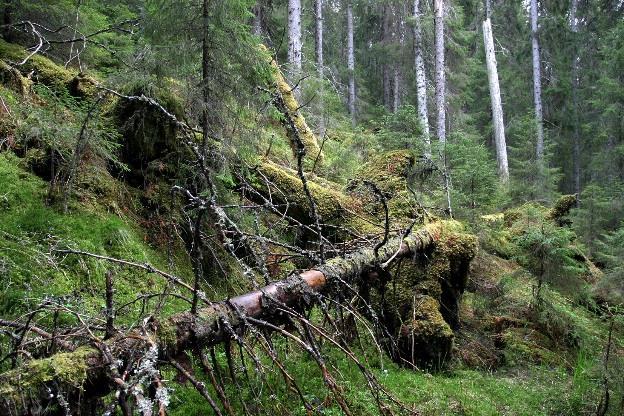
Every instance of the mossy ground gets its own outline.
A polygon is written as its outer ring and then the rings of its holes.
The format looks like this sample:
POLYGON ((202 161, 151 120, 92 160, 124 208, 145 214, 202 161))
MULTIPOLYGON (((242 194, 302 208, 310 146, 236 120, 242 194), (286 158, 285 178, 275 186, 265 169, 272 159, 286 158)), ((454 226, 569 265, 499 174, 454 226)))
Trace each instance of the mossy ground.
POLYGON ((108 212, 107 207, 97 204, 73 205, 71 215, 63 214, 59 207, 46 205, 47 183, 22 168, 23 160, 9 153, 0 153, 0 260, 0 278, 4 283, 0 289, 0 311, 4 317, 17 316, 24 311, 37 306, 45 299, 56 299, 69 306, 82 308, 100 314, 104 305, 104 273, 108 270, 115 270, 116 301, 121 304, 134 298, 138 293, 151 291, 158 287, 164 287, 163 280, 135 269, 121 268, 106 262, 70 255, 64 256, 52 250, 67 247, 138 262, 149 262, 155 266, 188 276, 188 269, 182 257, 174 258, 173 271, 169 267, 170 263, 167 257, 148 245, 145 233, 128 217, 124 217, 108 212))

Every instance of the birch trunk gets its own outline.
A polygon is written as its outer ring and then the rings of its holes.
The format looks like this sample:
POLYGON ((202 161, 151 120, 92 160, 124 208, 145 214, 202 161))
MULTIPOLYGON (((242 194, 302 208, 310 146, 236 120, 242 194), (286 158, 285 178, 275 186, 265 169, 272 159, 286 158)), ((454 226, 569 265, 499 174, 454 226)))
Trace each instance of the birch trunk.
MULTIPOLYGON (((317 72, 319 79, 322 80, 324 74, 323 43, 323 0, 315 0, 315 53, 317 72)), ((318 102, 319 112, 318 135, 319 137, 323 138, 325 134, 325 117, 323 97, 323 94, 321 90, 318 102)), ((321 89, 323 88, 321 83, 321 89)))
POLYGON ((315 55, 318 74, 322 79, 323 73, 323 10, 322 12, 323 4, 323 0, 315 0, 315 55))
MULTIPOLYGON (((578 101, 579 77, 579 56, 574 52, 572 64, 572 89, 573 111, 573 153, 574 187, 574 191, 576 195, 576 203, 578 208, 580 205, 581 184, 580 149, 581 145, 580 140, 579 116, 578 101)), ((578 22, 577 18, 578 4, 578 0, 571 0, 570 15, 570 25, 574 38, 573 42, 575 46, 574 51, 578 50, 578 22)))
POLYGON ((507 153, 505 135, 503 113, 495 53, 491 23, 488 15, 483 23, 483 30, 487 69, 491 102, 495 142, 499 177, 501 181, 506 184, 509 180, 509 173, 507 153))
POLYGON ((531 0, 530 5, 532 40, 533 77, 534 97, 534 103, 537 135, 536 152, 536 156, 539 163, 543 162, 544 146, 543 112, 542 106, 541 91, 541 82, 540 53, 538 37, 538 17, 537 0, 531 0))
POLYGON ((302 65, 302 40, 301 17, 301 0, 288 0, 288 53, 287 57, 290 68, 294 73, 300 72, 302 65))
POLYGON ((423 135, 425 143, 425 155, 431 158, 431 151, 429 125, 427 110, 427 94, 425 68, 422 50, 421 14, 420 7, 420 0, 414 0, 413 5, 413 10, 414 24, 413 29, 415 64, 418 115, 419 119, 423 131, 423 135))
POLYGON ((350 1, 347 5, 347 45, 349 81, 348 90, 348 105, 353 125, 355 125, 355 102, 356 98, 355 91, 355 75, 354 71, 355 67, 354 46, 354 29, 352 5, 350 1))
POLYGON ((437 116, 437 135, 440 142, 444 143, 446 140, 446 125, 445 102, 445 68, 444 45, 444 0, 434 0, 435 16, 435 60, 436 82, 436 92, 435 92, 437 116))

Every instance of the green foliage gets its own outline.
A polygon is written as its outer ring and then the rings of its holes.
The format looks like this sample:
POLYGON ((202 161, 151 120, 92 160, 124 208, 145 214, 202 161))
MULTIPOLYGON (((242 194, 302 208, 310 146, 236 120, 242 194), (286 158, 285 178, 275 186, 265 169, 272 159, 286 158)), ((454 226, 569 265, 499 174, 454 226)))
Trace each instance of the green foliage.
POLYGON ((497 176, 495 163, 492 159, 490 152, 476 137, 468 134, 457 133, 452 135, 446 147, 449 168, 452 181, 452 197, 455 213, 459 218, 466 218, 474 221, 479 215, 500 209, 504 190, 501 187, 497 176))
POLYGON ((521 234, 515 237, 514 242, 521 249, 516 259, 535 276, 538 282, 538 288, 536 292, 536 297, 539 302, 539 290, 543 282, 556 283, 563 286, 574 284, 574 280, 585 270, 576 259, 577 251, 573 248, 574 232, 565 227, 559 227, 551 221, 544 219, 538 210, 529 209, 527 213, 527 221, 528 225, 521 234))

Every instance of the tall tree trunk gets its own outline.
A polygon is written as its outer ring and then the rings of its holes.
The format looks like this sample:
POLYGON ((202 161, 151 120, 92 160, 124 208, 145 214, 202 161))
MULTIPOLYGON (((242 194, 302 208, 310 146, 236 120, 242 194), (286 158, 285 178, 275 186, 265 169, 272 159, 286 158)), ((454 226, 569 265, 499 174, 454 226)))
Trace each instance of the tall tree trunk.
MULTIPOLYGON (((500 90, 494 46, 491 22, 488 12, 483 23, 483 31, 487 70, 491 102, 495 142, 499 177, 501 181, 506 184, 509 180, 509 171, 503 117, 503 113, 500 90)), ((485 10, 489 10, 488 6, 485 10)))
POLYGON ((352 124, 355 125, 355 119, 356 115, 355 102, 356 98, 355 91, 355 68, 354 45, 354 32, 353 11, 351 2, 349 1, 347 5, 347 53, 348 55, 347 60, 349 76, 348 97, 348 102, 349 112, 351 116, 352 124))
MULTIPOLYGON (((393 112, 397 111, 401 104, 402 92, 402 81, 400 63, 400 59, 396 57, 393 70, 393 95, 392 108, 393 112)), ((394 9, 394 13, 396 17, 396 24, 395 37, 398 37, 398 41, 399 53, 402 53, 404 44, 404 28, 403 7, 394 9)))
MULTIPOLYGON (((318 77, 322 80, 324 73, 323 40, 323 0, 315 0, 314 7, 315 5, 315 54, 318 77)), ((325 134, 325 114, 322 90, 319 96, 318 105, 320 110, 319 113, 318 136, 323 138, 325 134)))
POLYGON ((315 55, 318 74, 322 79, 323 73, 323 9, 323 0, 315 0, 315 55))
MULTIPOLYGON (((382 70, 383 94, 383 102, 384 106, 388 111, 392 111, 392 72, 388 60, 387 55, 384 59, 382 70)), ((382 7, 382 44, 384 49, 387 50, 392 39, 391 21, 392 15, 391 7, 385 3, 382 7)))
POLYGON ((209 18, 209 0, 203 0, 203 7, 202 11, 203 25, 202 54, 202 122, 203 144, 203 150, 205 151, 207 140, 210 134, 209 110, 210 92, 209 80, 210 74, 210 36, 208 28, 210 23, 209 18))
POLYGON ((543 112, 542 108, 541 89, 541 80, 540 53, 538 37, 538 15, 537 0, 531 0, 530 3, 531 28, 532 36, 533 81, 534 93, 534 101, 537 135, 536 152, 536 156, 539 164, 543 161, 544 145, 543 112))
MULTIPOLYGON (((580 165, 581 141, 580 137, 578 92, 580 80, 579 79, 579 58, 578 53, 574 53, 573 56, 571 76, 572 76, 572 93, 573 115, 573 159, 574 181, 574 191, 576 195, 576 202, 578 208, 580 206, 581 180, 581 169, 580 165)), ((577 18, 578 4, 578 0, 571 0, 570 15, 570 26, 573 33, 573 40, 574 50, 578 51, 579 42, 578 41, 578 22, 577 18)))
POLYGON ((253 16, 252 23, 252 33, 257 36, 263 36, 262 20, 263 22, 263 6, 260 0, 258 0, 252 9, 253 16))
POLYGON ((420 0, 414 0, 413 5, 413 12, 414 24, 413 28, 414 46, 416 81, 418 116, 423 131, 423 135, 425 142, 425 155, 431 158, 431 151, 429 125, 427 110, 427 93, 425 68, 422 50, 421 16, 420 5, 420 0))
POLYGON ((440 142, 444 143, 446 140, 446 126, 445 97, 446 83, 445 79, 444 34, 444 0, 434 0, 435 16, 435 61, 436 81, 435 92, 437 116, 437 135, 440 142))
POLYGON ((288 54, 287 58, 291 71, 298 73, 302 67, 302 40, 301 17, 301 0, 289 0, 288 3, 288 54))

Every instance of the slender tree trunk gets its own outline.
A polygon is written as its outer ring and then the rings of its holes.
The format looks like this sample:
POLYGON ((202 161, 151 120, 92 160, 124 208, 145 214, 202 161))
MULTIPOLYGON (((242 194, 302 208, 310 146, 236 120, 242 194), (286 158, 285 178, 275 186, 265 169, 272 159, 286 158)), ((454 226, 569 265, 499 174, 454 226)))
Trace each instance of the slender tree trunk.
MULTIPOLYGON (((402 92, 402 80, 400 64, 400 59, 396 58, 395 61, 393 71, 393 97, 392 106, 393 112, 397 112, 401 104, 402 92)), ((402 54, 404 43, 404 25, 403 12, 402 8, 396 8, 395 13, 397 26, 396 28, 395 35, 398 39, 399 50, 402 54)))
POLYGON ((263 18, 263 7, 260 0, 255 4, 252 9, 253 16, 252 25, 252 33, 257 36, 262 36, 263 34, 262 22, 263 18))
POLYGON ((537 134, 536 152, 536 156, 539 164, 543 161, 544 149, 544 140, 543 117, 541 90, 541 80, 540 53, 538 37, 538 15, 537 0, 531 0, 530 6, 532 41, 533 75, 534 99, 535 114, 537 134))
POLYGON ((353 11, 351 2, 349 1, 347 5, 347 44, 349 81, 348 92, 348 105, 353 125, 355 125, 356 110, 355 105, 356 96, 355 93, 355 68, 354 45, 354 32, 353 11))
MULTIPOLYGON (((382 70, 383 81, 383 102, 384 106, 388 111, 392 111, 392 72, 386 55, 382 70)), ((388 48, 392 38, 391 23, 392 11, 389 5, 386 4, 382 6, 382 14, 383 18, 382 25, 382 43, 384 48, 388 48)))
MULTIPOLYGON (((315 5, 315 54, 318 77, 322 81, 324 74, 323 40, 324 29, 323 24, 323 0, 315 0, 314 7, 315 5)), ((325 114, 322 90, 318 102, 319 107, 320 109, 319 114, 318 137, 323 138, 325 134, 325 114)))
POLYGON ((423 132, 423 136, 425 141, 425 155, 431 158, 431 151, 429 125, 427 110, 427 93, 425 68, 422 50, 421 16, 420 5, 420 0, 414 0, 413 5, 413 12, 414 24, 413 28, 416 84, 418 115, 423 132))
MULTIPOLYGON (((571 76, 572 76, 572 90, 573 112, 573 159, 574 181, 574 191, 576 195, 576 202, 578 208, 580 205, 581 184, 580 149, 581 145, 579 121, 579 105, 578 101, 579 77, 579 58, 578 53, 574 53, 573 56, 571 76)), ((579 42, 578 41, 578 31, 579 31, 577 18, 578 4, 578 0, 571 0, 570 15, 570 26, 574 38, 573 42, 575 51, 578 51, 579 42)))
MULTIPOLYGON (((211 70, 210 65, 210 35, 209 31, 210 15, 210 0, 203 0, 203 7, 202 11, 203 25, 202 54, 202 131, 203 135, 202 150, 204 153, 206 150, 207 139, 210 135, 210 115, 209 111, 210 103, 210 87, 209 82, 211 70)), ((214 155, 210 155, 209 160, 210 165, 214 168, 214 155)))
POLYGON ((509 179, 509 173, 507 153, 504 126, 502 105, 495 53, 491 23, 489 16, 487 14, 483 24, 483 30, 487 69, 491 102, 496 150, 499 178, 504 183, 508 183, 509 179))
POLYGON ((315 0, 315 54, 317 69, 319 77, 323 78, 323 64, 324 66, 323 57, 323 0, 315 0))
POLYGON ((298 73, 302 67, 302 40, 301 17, 301 0, 288 0, 288 37, 289 41, 288 48, 288 62, 292 71, 298 73))
POLYGON ((444 34, 444 0, 434 0, 435 16, 435 60, 436 82, 436 92, 437 128, 437 135, 440 142, 444 143, 446 140, 446 124, 445 101, 445 95, 446 83, 445 79, 444 34))

